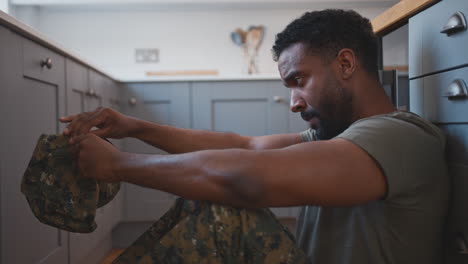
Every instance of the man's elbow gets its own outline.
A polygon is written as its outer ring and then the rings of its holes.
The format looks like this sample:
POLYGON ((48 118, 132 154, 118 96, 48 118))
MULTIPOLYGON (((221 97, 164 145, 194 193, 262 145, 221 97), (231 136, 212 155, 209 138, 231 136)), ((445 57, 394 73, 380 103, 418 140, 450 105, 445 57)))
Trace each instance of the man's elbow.
POLYGON ((237 207, 246 208, 259 208, 265 206, 264 201, 262 199, 265 189, 262 183, 257 179, 248 175, 227 176, 224 187, 226 195, 226 200, 232 205, 237 207))

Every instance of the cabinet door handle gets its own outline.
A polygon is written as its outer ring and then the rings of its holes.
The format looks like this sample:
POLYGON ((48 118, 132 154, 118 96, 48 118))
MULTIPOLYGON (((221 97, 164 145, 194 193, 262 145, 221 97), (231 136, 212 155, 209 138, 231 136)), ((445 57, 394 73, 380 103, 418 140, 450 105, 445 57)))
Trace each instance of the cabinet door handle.
POLYGON ((284 102, 284 98, 280 96, 274 96, 273 99, 273 101, 277 103, 281 103, 284 102))
POLYGON ((133 97, 128 100, 129 105, 135 106, 137 103, 137 99, 133 97))
POLYGON ((467 97, 468 93, 467 91, 467 87, 465 83, 462 79, 455 79, 446 89, 446 91, 444 95, 442 96, 447 97, 448 97, 449 101, 451 99, 458 99, 467 97))
POLYGON ((42 60, 40 64, 42 68, 46 67, 47 69, 51 69, 53 65, 52 63, 52 59, 49 57, 44 60, 42 60))
POLYGON ((87 96, 96 97, 97 97, 96 91, 93 89, 89 89, 86 93, 87 96))
POLYGON ((446 24, 440 32, 440 33, 447 34, 447 36, 463 31, 467 29, 467 25, 465 17, 463 13, 459 11, 458 11, 452 15, 449 19, 446 24))

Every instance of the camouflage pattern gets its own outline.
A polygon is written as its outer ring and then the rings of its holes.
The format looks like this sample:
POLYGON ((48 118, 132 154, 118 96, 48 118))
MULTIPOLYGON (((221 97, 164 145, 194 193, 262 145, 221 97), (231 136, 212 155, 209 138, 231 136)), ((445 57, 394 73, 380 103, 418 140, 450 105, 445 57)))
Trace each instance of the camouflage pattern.
POLYGON ((99 191, 97 207, 99 208, 102 207, 107 204, 116 196, 120 189, 120 183, 112 183, 98 182, 99 191))
POLYGON ((204 263, 225 264, 244 263, 251 264, 262 263, 281 264, 293 263, 297 264, 308 263, 304 252, 296 246, 294 238, 287 228, 281 225, 269 209, 239 209, 207 202, 186 200, 179 198, 171 209, 160 219, 155 223, 115 260, 112 264, 121 264, 178 263, 204 263))
POLYGON ((27 200, 33 213, 40 222, 65 230, 73 232, 86 233, 96 230, 95 215, 98 207, 106 204, 116 195, 120 188, 120 184, 97 183, 96 180, 80 177, 79 173, 68 144, 68 137, 61 135, 41 135, 38 141, 22 180, 21 189, 27 200))

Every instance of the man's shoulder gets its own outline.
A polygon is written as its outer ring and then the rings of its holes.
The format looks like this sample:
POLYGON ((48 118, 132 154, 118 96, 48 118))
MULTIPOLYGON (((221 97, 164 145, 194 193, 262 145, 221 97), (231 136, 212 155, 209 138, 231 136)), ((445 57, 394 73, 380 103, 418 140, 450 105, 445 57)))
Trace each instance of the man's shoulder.
POLYGON ((445 145, 445 134, 435 125, 414 113, 405 111, 396 111, 390 113, 368 117, 356 121, 347 129, 341 134, 336 137, 348 137, 363 136, 367 133, 378 134, 384 137, 388 136, 394 139, 397 137, 413 138, 423 140, 431 139, 441 144, 444 149, 445 145))

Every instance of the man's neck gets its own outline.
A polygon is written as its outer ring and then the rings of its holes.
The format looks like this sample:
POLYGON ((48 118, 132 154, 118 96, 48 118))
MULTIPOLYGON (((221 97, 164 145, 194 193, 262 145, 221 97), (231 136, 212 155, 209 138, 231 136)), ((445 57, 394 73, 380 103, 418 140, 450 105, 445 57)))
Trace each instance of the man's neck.
POLYGON ((376 80, 369 78, 360 78, 359 84, 355 83, 354 98, 353 102, 354 108, 354 114, 353 122, 360 119, 377 115, 390 113, 397 110, 391 102, 390 98, 386 95, 385 91, 378 80, 376 80))

